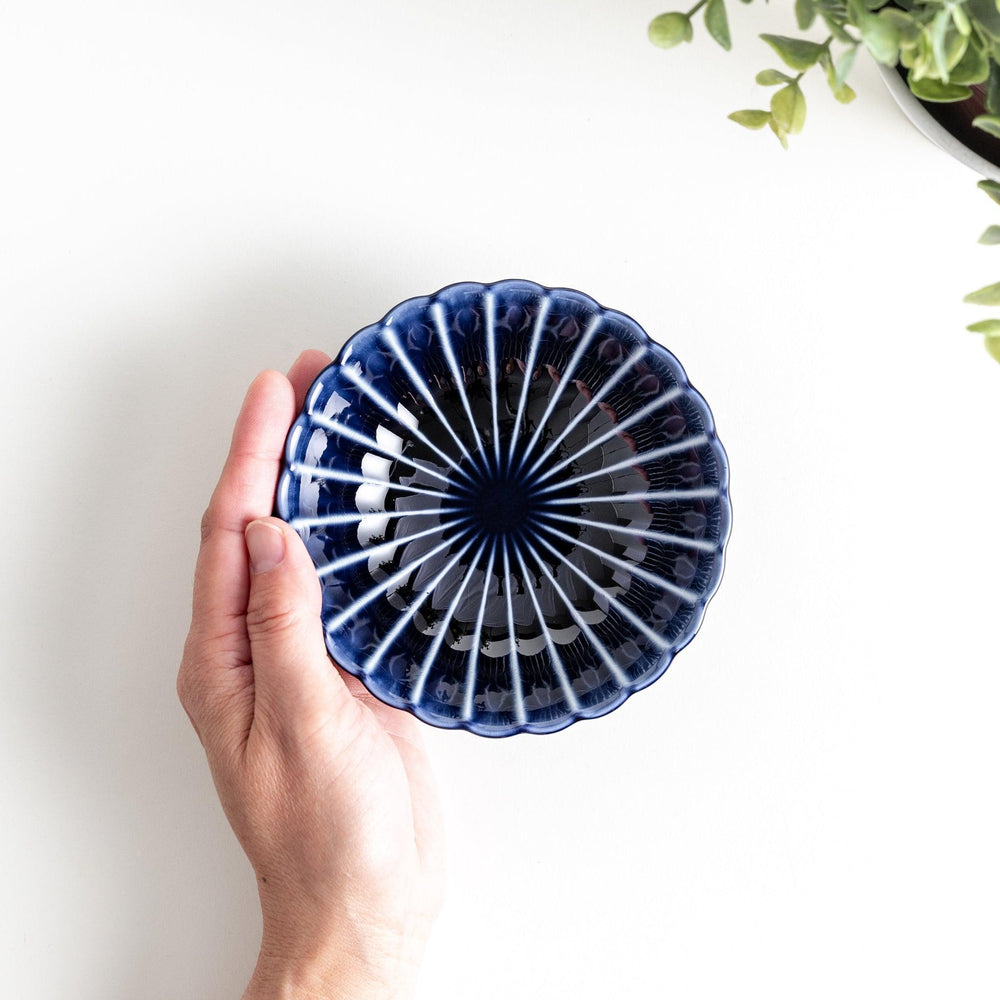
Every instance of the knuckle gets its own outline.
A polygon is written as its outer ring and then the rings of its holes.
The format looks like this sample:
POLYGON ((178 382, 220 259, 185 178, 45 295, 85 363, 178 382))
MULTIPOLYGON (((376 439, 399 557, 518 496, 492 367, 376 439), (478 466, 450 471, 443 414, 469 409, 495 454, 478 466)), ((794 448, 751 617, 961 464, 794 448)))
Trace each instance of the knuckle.
POLYGON ((208 540, 215 528, 215 513, 210 503, 202 515, 200 526, 200 537, 203 544, 208 540))
POLYGON ((197 685, 195 672, 186 660, 179 669, 176 681, 176 690, 179 701, 186 711, 190 711, 197 701, 197 685))
POLYGON ((252 636, 265 638, 286 636, 292 634, 300 627, 301 615, 297 607, 289 606, 270 608, 255 606, 249 607, 246 618, 246 626, 248 631, 252 636))

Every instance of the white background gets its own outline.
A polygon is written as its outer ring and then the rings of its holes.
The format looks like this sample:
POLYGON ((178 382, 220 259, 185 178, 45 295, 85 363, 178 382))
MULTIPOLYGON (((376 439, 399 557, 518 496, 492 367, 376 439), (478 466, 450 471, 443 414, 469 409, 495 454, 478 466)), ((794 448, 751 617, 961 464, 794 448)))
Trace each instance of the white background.
POLYGON ((421 999, 997 996, 1000 915, 997 603, 1000 370, 963 326, 979 316, 961 294, 1000 277, 1000 252, 974 242, 999 211, 975 187, 975 177, 924 140, 896 110, 868 60, 858 60, 855 105, 837 106, 820 79, 805 79, 810 119, 790 152, 725 120, 728 111, 765 102, 752 76, 775 60, 755 33, 795 30, 790 3, 730 8, 736 50, 719 51, 698 22, 696 44, 665 54, 644 38, 659 1, 455 0, 128 3, 4 3, 0 28, 0 309, 3 472, 0 739, 0 993, 5 998, 237 998, 254 963, 259 929, 254 881, 218 805, 200 747, 174 696, 199 525, 245 386, 261 367, 287 367, 301 347, 336 348, 399 300, 456 281, 521 277, 579 288, 634 317, 678 356, 712 407, 731 460, 735 520, 725 579, 698 636, 661 681, 612 715, 553 736, 495 741, 429 731, 448 812, 451 886, 423 973, 421 999))

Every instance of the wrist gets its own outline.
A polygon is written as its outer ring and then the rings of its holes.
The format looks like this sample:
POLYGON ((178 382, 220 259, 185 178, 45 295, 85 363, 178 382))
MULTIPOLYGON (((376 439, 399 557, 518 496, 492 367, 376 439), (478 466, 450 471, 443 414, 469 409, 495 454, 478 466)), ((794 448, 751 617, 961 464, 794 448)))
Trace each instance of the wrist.
POLYGON ((377 976, 370 975, 367 971, 349 967, 340 969, 329 966, 311 967, 259 960, 242 1000, 398 1000, 409 995, 377 976))
POLYGON ((242 1000, 402 1000, 412 995, 413 981, 400 982, 399 977, 391 972, 359 968, 349 963, 338 966, 327 964, 309 966, 264 960, 259 960, 242 1000))
POLYGON ((322 941, 313 940, 300 947, 264 940, 251 981, 242 1000, 375 1000, 405 1000, 413 995, 424 940, 412 940, 393 947, 384 947, 384 942, 368 941, 362 946, 352 940, 322 941))

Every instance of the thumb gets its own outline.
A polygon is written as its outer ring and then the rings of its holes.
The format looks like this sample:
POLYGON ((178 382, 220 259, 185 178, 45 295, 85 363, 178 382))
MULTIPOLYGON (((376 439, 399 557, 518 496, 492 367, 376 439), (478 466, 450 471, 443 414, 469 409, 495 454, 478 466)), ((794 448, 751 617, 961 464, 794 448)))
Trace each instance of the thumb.
POLYGON ((254 673, 254 702, 255 720, 260 716, 283 731, 312 733, 331 720, 332 715, 348 710, 353 701, 341 677, 326 653, 320 616, 320 589, 314 566, 299 536, 282 520, 268 516, 248 523, 245 534, 251 574, 246 623, 254 673))

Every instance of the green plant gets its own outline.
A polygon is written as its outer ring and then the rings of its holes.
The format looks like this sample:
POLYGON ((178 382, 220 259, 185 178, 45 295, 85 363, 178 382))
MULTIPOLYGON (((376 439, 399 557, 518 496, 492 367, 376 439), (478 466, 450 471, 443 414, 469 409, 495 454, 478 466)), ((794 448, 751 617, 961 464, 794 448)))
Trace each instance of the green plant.
MULTIPOLYGON (((860 48, 866 49, 876 61, 891 67, 904 66, 910 90, 922 101, 949 103, 971 99, 973 84, 985 86, 985 112, 974 118, 973 125, 1000 138, 1000 0, 794 0, 795 20, 802 33, 822 25, 826 37, 817 39, 769 34, 760 35, 782 62, 784 69, 766 68, 756 75, 758 85, 775 89, 766 108, 733 111, 728 118, 747 129, 769 128, 786 150, 789 136, 800 133, 805 123, 807 106, 801 82, 806 73, 818 66, 836 100, 846 104, 856 97, 847 80, 860 48)), ((715 41, 727 51, 732 46, 725 0, 699 0, 688 12, 668 12, 655 17, 647 30, 652 43, 668 49, 694 38, 693 17, 704 9, 704 26, 715 41)), ((968 330, 985 335, 985 347, 1000 362, 1000 319, 989 319, 968 325, 968 330)), ((965 301, 977 305, 1000 306, 999 281, 967 294, 965 301)), ((1000 245, 1000 225, 989 226, 979 239, 986 245, 1000 245)), ((986 179, 978 185, 995 201, 1000 204, 1000 184, 986 179)))

